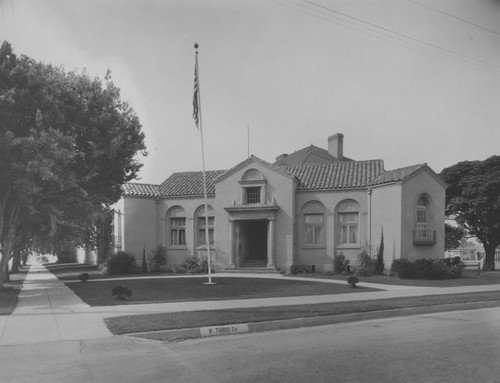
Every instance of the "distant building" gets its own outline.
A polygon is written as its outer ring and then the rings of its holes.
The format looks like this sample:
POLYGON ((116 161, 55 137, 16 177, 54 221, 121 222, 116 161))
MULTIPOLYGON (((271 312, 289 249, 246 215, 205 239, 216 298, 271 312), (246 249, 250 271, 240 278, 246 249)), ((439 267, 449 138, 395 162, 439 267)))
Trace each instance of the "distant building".
MULTIPOLYGON (((376 256, 383 234, 385 267, 389 268, 394 259, 438 258, 444 256, 445 183, 428 165, 422 164, 386 171, 382 159, 357 161, 343 157, 343 134, 336 134, 328 138, 328 151, 312 145, 292 153, 278 156, 274 165, 253 156, 227 170, 207 171, 208 205, 208 227, 215 260, 227 269, 257 267, 289 273, 291 265, 311 265, 318 271, 332 270, 333 255, 342 254, 354 265, 359 252, 366 251, 376 256)), ((202 171, 175 173, 158 185, 131 183, 124 185, 123 197, 115 206, 115 251, 121 250, 135 255, 140 261, 144 247, 149 251, 158 245, 166 246, 168 264, 178 263, 188 256, 205 253, 205 212, 203 198, 202 171)))

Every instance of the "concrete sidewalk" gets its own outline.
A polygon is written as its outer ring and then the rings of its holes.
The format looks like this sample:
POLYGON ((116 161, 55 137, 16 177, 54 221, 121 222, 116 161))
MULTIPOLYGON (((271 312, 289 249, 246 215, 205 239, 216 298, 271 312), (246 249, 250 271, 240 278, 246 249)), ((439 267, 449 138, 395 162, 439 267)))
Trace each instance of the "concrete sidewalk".
POLYGON ((111 336, 111 334, 105 325, 100 314, 92 311, 90 307, 86 304, 44 267, 39 265, 32 265, 25 280, 19 296, 19 300, 16 308, 12 314, 7 316, 0 316, 0 346, 20 344, 26 344, 106 337, 111 336))

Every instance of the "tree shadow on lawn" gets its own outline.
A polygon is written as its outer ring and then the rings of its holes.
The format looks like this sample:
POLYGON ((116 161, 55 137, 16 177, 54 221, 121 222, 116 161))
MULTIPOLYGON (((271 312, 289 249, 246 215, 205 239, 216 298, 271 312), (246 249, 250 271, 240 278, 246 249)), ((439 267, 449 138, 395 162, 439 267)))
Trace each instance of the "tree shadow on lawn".
POLYGON ((349 285, 321 282, 297 281, 242 277, 238 278, 226 277, 219 278, 213 277, 214 285, 203 284, 208 279, 197 277, 180 278, 143 279, 137 280, 132 279, 116 281, 102 280, 91 280, 86 283, 68 283, 67 286, 73 290, 84 302, 92 306, 105 306, 131 304, 218 300, 267 298, 274 297, 285 297, 353 293, 362 292, 381 291, 377 289, 360 287, 352 289, 349 285), (125 285, 132 290, 132 297, 125 301, 112 298, 111 289, 118 284, 125 285))

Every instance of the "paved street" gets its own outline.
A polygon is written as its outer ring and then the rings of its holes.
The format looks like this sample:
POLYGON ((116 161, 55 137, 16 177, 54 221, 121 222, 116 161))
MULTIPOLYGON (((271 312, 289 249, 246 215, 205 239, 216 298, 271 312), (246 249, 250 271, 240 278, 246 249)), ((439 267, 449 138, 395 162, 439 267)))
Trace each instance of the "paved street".
POLYGON ((1 381, 6 382, 179 382, 334 382, 497 382, 500 375, 500 309, 495 308, 350 323, 275 332, 192 340, 171 344, 125 337, 110 337, 77 341, 65 341, 0 347, 1 381))

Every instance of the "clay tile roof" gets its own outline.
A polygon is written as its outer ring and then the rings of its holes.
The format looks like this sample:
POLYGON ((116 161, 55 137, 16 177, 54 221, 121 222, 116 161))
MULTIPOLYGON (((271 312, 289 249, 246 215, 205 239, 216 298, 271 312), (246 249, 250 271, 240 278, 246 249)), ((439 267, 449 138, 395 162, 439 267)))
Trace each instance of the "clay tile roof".
POLYGON ((424 164, 418 164, 416 165, 410 166, 384 172, 374 179, 371 183, 371 185, 378 185, 386 183, 398 182, 404 179, 413 173, 426 165, 424 164))
POLYGON ((324 190, 367 187, 376 178, 384 172, 383 164, 383 160, 370 160, 366 161, 341 161, 328 164, 312 164, 298 165, 280 166, 280 168, 296 176, 300 181, 299 190, 324 190))
MULTIPOLYGON (((337 162, 338 160, 330 154, 327 150, 323 149, 311 144, 310 146, 303 148, 285 156, 278 160, 273 164, 276 166, 284 166, 288 165, 311 164, 328 163, 337 162)), ((343 156, 343 161, 352 161, 352 159, 343 156)))
POLYGON ((131 183, 127 183, 123 185, 123 196, 137 196, 156 197, 160 195, 160 190, 158 185, 149 184, 131 183))
MULTIPOLYGON (((199 171, 197 172, 182 172, 174 173, 163 182, 159 187, 162 196, 203 196, 203 173, 199 171)), ((206 171, 207 194, 211 195, 215 194, 215 187, 214 180, 226 172, 226 170, 216 170, 214 171, 206 171)))

